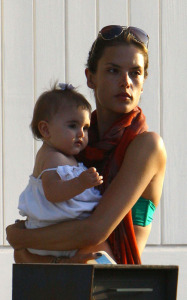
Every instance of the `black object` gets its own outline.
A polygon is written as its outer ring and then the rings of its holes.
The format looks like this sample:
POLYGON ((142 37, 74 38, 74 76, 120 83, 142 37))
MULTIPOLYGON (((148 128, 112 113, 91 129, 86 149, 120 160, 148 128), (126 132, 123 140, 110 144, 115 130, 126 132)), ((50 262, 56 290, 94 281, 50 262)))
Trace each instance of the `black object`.
POLYGON ((176 300, 177 290, 178 270, 178 266, 162 266, 132 265, 94 265, 72 264, 13 264, 13 300, 102 300, 107 299, 141 300, 176 300))

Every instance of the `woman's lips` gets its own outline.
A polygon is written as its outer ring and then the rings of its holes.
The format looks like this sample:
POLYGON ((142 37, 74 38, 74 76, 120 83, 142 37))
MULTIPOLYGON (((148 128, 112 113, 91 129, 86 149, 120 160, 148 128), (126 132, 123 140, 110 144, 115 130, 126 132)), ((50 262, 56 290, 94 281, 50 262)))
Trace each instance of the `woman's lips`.
POLYGON ((116 97, 121 98, 123 100, 128 100, 132 98, 130 94, 126 93, 120 93, 116 95, 116 97))

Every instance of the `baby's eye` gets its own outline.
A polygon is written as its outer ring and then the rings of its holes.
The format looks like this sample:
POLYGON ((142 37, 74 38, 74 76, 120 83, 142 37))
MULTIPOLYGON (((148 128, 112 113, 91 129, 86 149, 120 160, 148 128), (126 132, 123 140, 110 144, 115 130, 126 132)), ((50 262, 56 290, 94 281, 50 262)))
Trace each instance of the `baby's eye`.
POLYGON ((75 129, 76 128, 76 124, 69 124, 69 126, 68 127, 72 129, 75 129))

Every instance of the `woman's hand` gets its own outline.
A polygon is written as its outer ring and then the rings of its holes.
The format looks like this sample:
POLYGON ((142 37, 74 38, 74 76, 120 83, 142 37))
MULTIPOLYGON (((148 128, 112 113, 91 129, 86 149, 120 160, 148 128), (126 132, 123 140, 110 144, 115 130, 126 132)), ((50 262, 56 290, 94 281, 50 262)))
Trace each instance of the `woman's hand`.
POLYGON ((76 263, 81 264, 85 264, 88 262, 86 261, 97 259, 100 255, 100 253, 96 254, 98 253, 89 253, 85 254, 77 252, 73 257, 69 258, 60 258, 63 259, 59 262, 62 263, 66 263, 75 264, 73 263, 78 264, 76 263), (63 260, 65 259, 66 261, 63 260))
POLYGON ((17 243, 19 240, 19 234, 20 230, 26 229, 25 228, 25 221, 20 221, 20 220, 15 223, 10 225, 6 228, 7 240, 11 246, 15 249, 19 249, 19 245, 17 243))
POLYGON ((57 263, 64 264, 62 263, 69 264, 85 264, 88 262, 87 261, 95 259, 98 257, 97 253, 91 253, 85 254, 77 252, 74 256, 70 258, 64 257, 59 257, 56 261, 56 257, 52 256, 42 256, 35 254, 30 253, 29 251, 25 249, 20 249, 22 250, 14 250, 14 259, 16 263, 57 263))

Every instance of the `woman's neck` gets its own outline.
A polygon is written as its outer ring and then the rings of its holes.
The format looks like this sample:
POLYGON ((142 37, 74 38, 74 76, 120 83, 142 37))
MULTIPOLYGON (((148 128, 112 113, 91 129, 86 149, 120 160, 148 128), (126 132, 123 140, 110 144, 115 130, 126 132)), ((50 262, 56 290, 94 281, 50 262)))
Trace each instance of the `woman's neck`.
POLYGON ((100 139, 104 136, 105 132, 109 129, 116 120, 120 118, 120 114, 116 114, 100 110, 101 109, 97 109, 97 116, 98 130, 100 139))

